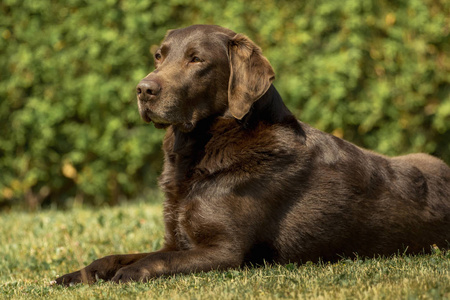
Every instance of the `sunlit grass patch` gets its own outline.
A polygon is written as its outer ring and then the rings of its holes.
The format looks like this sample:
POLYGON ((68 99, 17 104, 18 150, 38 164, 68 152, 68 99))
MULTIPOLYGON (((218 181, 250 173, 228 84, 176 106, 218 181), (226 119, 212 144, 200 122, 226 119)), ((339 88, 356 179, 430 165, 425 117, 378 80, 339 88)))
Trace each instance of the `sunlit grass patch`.
POLYGON ((87 298, 106 299, 271 299, 309 298, 321 299, 441 299, 450 298, 450 253, 436 248, 433 254, 417 256, 399 255, 388 258, 357 259, 343 259, 336 263, 307 263, 299 266, 294 264, 251 267, 225 271, 172 276, 153 280, 147 283, 136 283, 119 285, 103 282, 92 285, 79 285, 67 288, 51 286, 50 282, 58 276, 79 268, 107 254, 152 251, 162 246, 163 238, 162 205, 150 204, 138 203, 111 208, 89 209, 76 209, 69 211, 42 211, 37 213, 11 212, 2 214, 0 234, 0 298, 13 299, 45 298, 52 299, 83 299, 87 298))

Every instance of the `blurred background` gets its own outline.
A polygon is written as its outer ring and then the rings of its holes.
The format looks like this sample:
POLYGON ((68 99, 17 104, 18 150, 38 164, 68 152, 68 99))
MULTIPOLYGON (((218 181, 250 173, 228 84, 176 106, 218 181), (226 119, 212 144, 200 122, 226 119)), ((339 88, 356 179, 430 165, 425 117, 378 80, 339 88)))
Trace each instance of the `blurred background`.
POLYGON ((278 75, 275 84, 288 106, 299 119, 327 132, 387 155, 398 155, 413 152, 427 152, 450 162, 450 0, 346 0, 294 1, 257 0, 253 1, 117 0, 92 1, 74 0, 1 0, 0 5, 0 210, 16 206, 32 210, 44 207, 70 208, 76 205, 113 205, 130 200, 158 198, 156 182, 162 166, 161 140, 164 132, 140 120, 135 97, 135 85, 153 69, 152 54, 167 30, 199 23, 220 25, 245 34, 261 46, 278 75))

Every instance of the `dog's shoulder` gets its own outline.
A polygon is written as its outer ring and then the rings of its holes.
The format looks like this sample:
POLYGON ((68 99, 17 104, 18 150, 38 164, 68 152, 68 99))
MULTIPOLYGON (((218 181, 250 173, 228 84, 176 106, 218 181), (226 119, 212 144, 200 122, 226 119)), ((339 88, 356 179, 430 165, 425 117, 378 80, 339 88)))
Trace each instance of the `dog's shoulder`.
POLYGON ((249 171, 257 172, 257 169, 263 169, 271 164, 292 163, 292 158, 298 155, 304 145, 302 143, 302 139, 297 135, 293 129, 281 124, 267 124, 262 122, 252 129, 246 129, 241 126, 235 120, 223 118, 218 120, 210 129, 211 138, 205 147, 205 155, 200 166, 207 169, 211 172, 215 172, 222 169, 234 168, 241 169, 245 168, 249 171))

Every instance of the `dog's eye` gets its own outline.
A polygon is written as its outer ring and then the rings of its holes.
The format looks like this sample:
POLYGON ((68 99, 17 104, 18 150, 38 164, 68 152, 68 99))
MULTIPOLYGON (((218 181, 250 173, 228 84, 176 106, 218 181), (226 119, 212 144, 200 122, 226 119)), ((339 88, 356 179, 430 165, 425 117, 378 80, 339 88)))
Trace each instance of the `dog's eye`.
POLYGON ((155 55, 155 59, 158 60, 162 59, 161 58, 161 54, 160 53, 156 53, 155 55))
POLYGON ((194 56, 191 60, 192 63, 196 63, 204 61, 198 57, 194 56))

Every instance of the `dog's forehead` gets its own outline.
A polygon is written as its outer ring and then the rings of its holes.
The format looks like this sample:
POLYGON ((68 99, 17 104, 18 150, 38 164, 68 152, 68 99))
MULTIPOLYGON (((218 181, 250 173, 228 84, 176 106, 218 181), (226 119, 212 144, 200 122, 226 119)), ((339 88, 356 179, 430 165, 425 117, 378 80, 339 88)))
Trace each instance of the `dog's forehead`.
POLYGON ((184 28, 178 29, 168 31, 162 45, 175 46, 179 49, 185 48, 189 45, 196 44, 200 45, 211 44, 225 44, 227 40, 228 40, 236 34, 234 32, 228 29, 215 25, 195 25, 184 28))

